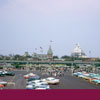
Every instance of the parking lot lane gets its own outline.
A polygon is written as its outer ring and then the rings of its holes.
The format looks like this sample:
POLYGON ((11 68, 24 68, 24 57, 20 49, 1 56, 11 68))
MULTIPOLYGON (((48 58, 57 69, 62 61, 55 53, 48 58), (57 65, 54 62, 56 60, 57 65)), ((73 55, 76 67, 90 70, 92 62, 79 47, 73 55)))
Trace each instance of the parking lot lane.
MULTIPOLYGON (((54 77, 60 79, 60 83, 57 85, 50 85, 51 89, 100 89, 100 85, 96 85, 82 79, 78 78, 74 77, 76 76, 71 76, 73 75, 69 72, 65 72, 64 76, 58 77, 54 77)), ((42 74, 45 72, 41 71, 43 72, 37 71, 28 71, 30 72, 24 71, 15 71, 14 74, 15 72, 15 76, 10 76, 0 77, 0 79, 4 80, 2 81, 6 81, 8 82, 8 86, 4 88, 7 89, 25 89, 26 85, 26 81, 27 82, 24 78, 24 74, 25 75, 31 72, 32 73, 39 75, 42 79, 43 78, 51 77, 46 74, 42 74)))

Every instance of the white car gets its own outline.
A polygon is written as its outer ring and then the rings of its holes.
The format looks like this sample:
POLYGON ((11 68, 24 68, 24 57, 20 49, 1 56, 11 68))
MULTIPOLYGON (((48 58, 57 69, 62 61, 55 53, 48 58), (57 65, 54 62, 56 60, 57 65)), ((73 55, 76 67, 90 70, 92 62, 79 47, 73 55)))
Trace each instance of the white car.
POLYGON ((41 85, 37 84, 39 85, 28 85, 27 84, 26 89, 50 89, 50 86, 48 85, 41 85))
POLYGON ((49 84, 59 84, 60 80, 58 79, 53 78, 55 77, 49 77, 45 79, 42 80, 48 83, 49 84))
POLYGON ((36 88, 36 90, 46 90, 46 88, 36 88))
POLYGON ((26 89, 35 89, 33 85, 28 85, 27 84, 26 89))
POLYGON ((42 90, 50 89, 50 86, 48 85, 39 85, 38 87, 37 85, 35 89, 42 90))
POLYGON ((6 86, 7 84, 7 82, 0 80, 0 84, 6 86))
POLYGON ((34 86, 38 85, 36 86, 40 85, 45 84, 43 85, 47 85, 49 84, 45 81, 39 80, 33 80, 35 81, 31 81, 26 84, 29 85, 36 85, 34 86))
POLYGON ((24 78, 29 77, 35 77, 36 75, 37 74, 30 73, 26 75, 24 75, 24 78))
POLYGON ((37 75, 32 73, 31 73, 27 74, 30 76, 28 77, 33 77, 37 75))
POLYGON ((82 75, 78 75, 79 78, 84 78, 86 76, 82 75))
POLYGON ((9 73, 7 71, 3 71, 3 74, 9 73))

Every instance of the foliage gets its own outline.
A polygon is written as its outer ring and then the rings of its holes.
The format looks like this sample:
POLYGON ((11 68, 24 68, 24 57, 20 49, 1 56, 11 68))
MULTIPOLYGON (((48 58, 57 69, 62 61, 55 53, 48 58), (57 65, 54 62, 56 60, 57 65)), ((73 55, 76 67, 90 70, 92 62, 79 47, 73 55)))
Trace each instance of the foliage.
POLYGON ((53 56, 53 59, 59 59, 59 57, 57 56, 53 56))
POLYGON ((100 67, 100 64, 95 64, 96 67, 100 67))
POLYGON ((0 65, 0 69, 3 69, 2 65, 1 67, 0 65))
POLYGON ((75 66, 75 68, 74 66, 75 70, 80 68, 78 67, 80 66, 75 66))
POLYGON ((84 60, 85 58, 74 57, 65 55, 65 56, 60 57, 63 59, 65 59, 65 61, 69 61, 80 60, 84 60))

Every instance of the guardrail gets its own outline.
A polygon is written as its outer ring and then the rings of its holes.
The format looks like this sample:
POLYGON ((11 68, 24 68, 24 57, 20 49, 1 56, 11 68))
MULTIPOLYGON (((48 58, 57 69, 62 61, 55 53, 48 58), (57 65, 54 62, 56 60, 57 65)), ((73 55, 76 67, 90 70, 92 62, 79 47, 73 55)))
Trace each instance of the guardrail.
POLYGON ((25 61, 11 60, 0 60, 0 63, 18 63, 31 64, 100 64, 100 62, 87 62, 79 61, 81 62, 77 61, 79 62, 75 61, 25 61))

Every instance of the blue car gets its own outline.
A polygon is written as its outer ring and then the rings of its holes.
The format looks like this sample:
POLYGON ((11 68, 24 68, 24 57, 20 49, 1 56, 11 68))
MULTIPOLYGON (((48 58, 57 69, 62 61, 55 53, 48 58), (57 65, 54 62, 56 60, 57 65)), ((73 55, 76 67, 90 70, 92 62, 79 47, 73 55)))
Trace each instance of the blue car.
POLYGON ((77 72, 73 74, 75 75, 73 76, 77 76, 77 78, 80 74, 81 75, 83 74, 81 72, 77 72))
POLYGON ((38 80, 42 78, 39 76, 34 76, 36 77, 31 77, 27 80, 29 81, 38 80))
POLYGON ((16 74, 13 72, 8 72, 4 75, 10 76, 14 76, 16 74))
POLYGON ((93 80, 93 82, 100 84, 100 80, 93 80))
POLYGON ((3 77, 6 75, 2 72, 0 72, 0 76, 3 77))

